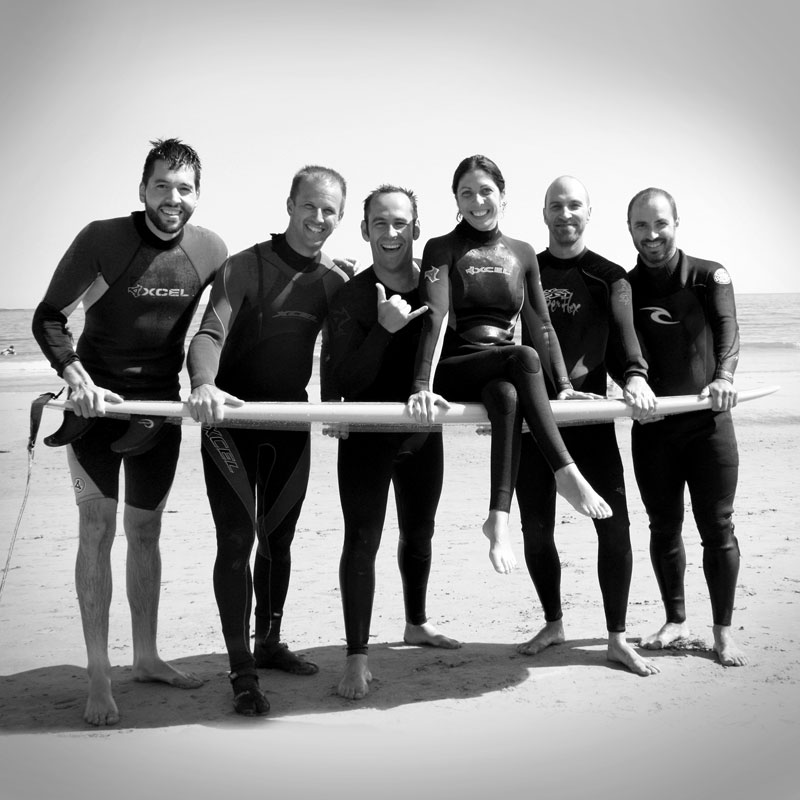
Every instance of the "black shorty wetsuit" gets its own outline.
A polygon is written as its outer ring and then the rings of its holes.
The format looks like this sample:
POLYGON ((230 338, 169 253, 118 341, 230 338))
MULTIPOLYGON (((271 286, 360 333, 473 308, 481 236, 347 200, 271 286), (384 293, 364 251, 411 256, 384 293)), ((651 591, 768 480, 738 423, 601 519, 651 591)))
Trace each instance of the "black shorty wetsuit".
MULTIPOLYGON (((529 244, 503 235, 498 229, 483 234, 463 220, 451 233, 428 241, 423 254, 419 299, 431 309, 424 319, 423 333, 418 350, 412 391, 434 390, 450 400, 463 402, 486 401, 485 388, 497 381, 508 381, 517 389, 521 412, 553 472, 572 462, 553 419, 537 351, 541 354, 547 369, 551 369, 559 388, 569 388, 569 381, 543 298, 536 255, 529 244), (535 348, 513 344, 514 329, 521 313, 527 316, 535 348)), ((497 414, 490 403, 486 403, 492 425, 492 486, 491 509, 509 511, 514 488, 520 436, 518 414, 497 414)))
MULTIPOLYGON (((632 452, 636 478, 649 519, 651 535, 651 557, 669 622, 685 622, 684 575, 686 563, 681 533, 684 513, 684 489, 688 485, 694 518, 703 544, 703 567, 710 594, 714 624, 728 626, 731 622, 740 556, 732 518, 738 474, 738 450, 730 412, 701 411, 673 416, 646 425, 632 425, 632 452)), ((692 258, 679 250, 667 265, 653 269, 640 262, 629 274, 633 295, 635 323, 649 367, 650 384, 657 396, 698 394, 714 379, 732 380, 738 359, 739 341, 733 290, 728 272, 718 263, 692 258)))
MULTIPOLYGON (((92 222, 77 236, 59 264, 42 303, 36 308, 32 330, 45 355, 60 376, 66 366, 78 359, 97 385, 121 395, 126 399, 177 400, 186 333, 203 289, 209 284, 226 257, 225 244, 212 232, 188 223, 175 238, 165 241, 154 235, 146 225, 144 212, 135 212, 129 217, 92 222), (75 350, 67 326, 68 316, 82 300, 85 311, 85 325, 75 350)), ((171 425, 153 449, 141 456, 122 456, 108 447, 125 432, 128 422, 100 418, 84 436, 67 446, 77 503, 102 497, 118 500, 120 463, 125 461, 125 504, 152 511, 163 506, 173 480, 180 444, 180 427, 171 425)))
MULTIPOLYGON (((217 533, 217 554, 214 571, 214 587, 232 672, 253 670, 254 662, 249 643, 249 624, 254 586, 256 599, 255 632, 257 641, 277 642, 291 571, 290 547, 307 488, 310 465, 310 439, 308 430, 219 429, 204 425, 202 451, 207 492, 217 533), (259 544, 252 575, 249 560, 256 534, 259 544)), ((327 315, 331 299, 347 278, 324 254, 309 259, 294 252, 281 234, 231 257, 213 285, 210 301, 199 330, 189 348, 188 365, 193 389, 207 383, 248 401, 307 401, 307 387, 312 373, 314 345, 327 315)), ((323 382, 323 400, 330 391, 323 382)))
MULTIPOLYGON (((375 584, 375 561, 382 534, 390 484, 393 484, 399 527, 398 562, 403 585, 406 621, 417 626, 426 622, 426 600, 435 515, 442 488, 443 456, 441 433, 351 432, 348 438, 339 440, 338 471, 340 495, 344 519, 344 540, 340 566, 340 580, 348 655, 367 653, 375 584)), ((339 394, 347 401, 406 401, 413 376, 414 361, 422 324, 418 317, 393 334, 378 324, 376 276, 372 267, 356 275, 337 295, 331 309, 331 358, 333 378, 339 394)), ((420 306, 418 289, 400 295, 415 309, 420 306)), ((398 293, 386 287, 387 298, 398 293)))
MULTIPOLYGON (((630 303, 630 289, 624 269, 589 250, 572 259, 559 259, 546 250, 537 255, 542 283, 551 321, 558 337, 570 379, 575 389, 605 396, 607 385, 606 357, 610 338, 621 343, 624 359, 624 377, 637 374, 647 377, 647 370, 634 329, 630 303)), ((632 558, 623 470, 613 423, 563 427, 561 434, 580 471, 613 510, 613 517, 593 520, 598 536, 598 575, 604 602, 607 630, 615 632, 624 632, 632 566, 632 558)), ((554 538, 556 497, 555 482, 551 471, 531 436, 523 438, 517 490, 527 565, 548 622, 562 618, 560 585, 561 565, 554 538)), ((532 343, 527 327, 523 324, 522 343, 532 343)), ((549 386, 551 396, 555 396, 555 387, 549 386)))

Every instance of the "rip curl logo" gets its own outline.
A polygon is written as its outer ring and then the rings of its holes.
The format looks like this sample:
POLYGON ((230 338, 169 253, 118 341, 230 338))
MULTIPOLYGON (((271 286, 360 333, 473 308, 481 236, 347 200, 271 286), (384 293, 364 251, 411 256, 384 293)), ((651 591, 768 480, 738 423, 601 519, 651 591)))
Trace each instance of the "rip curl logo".
POLYGON ((548 289, 544 291, 545 298, 550 312, 560 311, 560 312, 574 316, 581 307, 581 303, 573 302, 574 293, 566 289, 548 289))
POLYGON ((154 420, 147 418, 143 418, 138 420, 137 419, 137 424, 142 426, 148 429, 152 429, 155 424, 154 420))
POLYGON ((85 481, 81 478, 76 478, 73 484, 73 487, 76 493, 78 494, 82 493, 85 489, 85 481))
POLYGON ((309 313, 297 310, 287 310, 275 313, 273 318, 292 318, 301 319, 312 322, 317 322, 317 317, 309 313))
POLYGON ((436 267, 431 267, 426 271, 424 275, 425 279, 431 283, 434 283, 439 280, 438 275, 440 268, 436 267))
POLYGON ((128 293, 136 298, 147 297, 191 297, 184 289, 179 287, 175 288, 155 287, 150 288, 137 284, 128 288, 128 293))
POLYGON ((673 320, 669 311, 660 307, 644 307, 640 310, 651 312, 650 318, 653 322, 664 325, 670 325, 679 324, 677 320, 673 320))
POLYGON ((485 273, 497 273, 505 275, 511 275, 510 270, 504 268, 499 266, 488 266, 482 267, 470 266, 465 271, 468 275, 473 275, 485 273))
POLYGON ((713 277, 714 282, 718 284, 725 285, 731 283, 731 279, 729 273, 723 268, 719 268, 714 272, 713 277))
POLYGON ((213 428, 206 428, 205 433, 206 437, 215 449, 226 469, 232 474, 238 471, 241 467, 230 448, 224 435, 219 429, 213 428))

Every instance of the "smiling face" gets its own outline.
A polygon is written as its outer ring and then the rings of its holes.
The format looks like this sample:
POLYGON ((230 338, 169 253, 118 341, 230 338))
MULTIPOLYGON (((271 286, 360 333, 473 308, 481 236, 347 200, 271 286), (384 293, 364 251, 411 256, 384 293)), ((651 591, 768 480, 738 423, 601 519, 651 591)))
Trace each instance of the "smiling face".
POLYGON ((286 241, 293 250, 303 256, 314 257, 320 252, 325 242, 338 225, 343 213, 344 201, 341 187, 337 182, 324 178, 311 177, 301 180, 294 197, 287 198, 287 211, 290 218, 286 233, 286 241))
POLYGON ((504 196, 491 176, 484 170, 476 169, 464 174, 458 182, 455 195, 458 209, 465 221, 478 230, 483 231, 493 230, 498 224, 504 196))
POLYGON ((366 220, 361 222, 362 237, 370 244, 374 266, 377 273, 392 274, 413 276, 413 242, 418 238, 420 230, 418 221, 414 217, 414 211, 411 199, 403 192, 391 192, 374 196, 370 201, 366 220))
POLYGON ((582 238, 591 214, 588 193, 583 185, 575 179, 564 177, 553 182, 547 191, 543 213, 544 221, 549 230, 551 243, 564 248, 573 248, 582 243, 582 238))
POLYGON ((145 206, 146 220, 149 229, 161 239, 168 240, 175 237, 189 220, 195 209, 200 195, 196 185, 195 174, 193 167, 181 166, 173 170, 166 161, 159 159, 154 164, 153 171, 146 184, 140 184, 139 195, 145 206))
POLYGON ((660 194, 655 194, 641 198, 632 205, 628 222, 628 227, 635 247, 645 264, 652 267, 661 266, 671 259, 676 250, 676 230, 680 221, 674 215, 671 204, 665 196, 660 194))

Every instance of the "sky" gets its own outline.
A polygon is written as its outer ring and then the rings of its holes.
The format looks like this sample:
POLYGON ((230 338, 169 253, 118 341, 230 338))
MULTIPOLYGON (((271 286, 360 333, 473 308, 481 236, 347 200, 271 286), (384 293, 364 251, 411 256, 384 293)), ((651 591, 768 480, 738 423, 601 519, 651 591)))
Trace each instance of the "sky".
POLYGON ((738 292, 799 292, 800 274, 795 238, 800 129, 794 4, 778 0, 722 0, 521 2, 460 0, 250 2, 74 0, 0 0, 0 175, 0 208, 7 258, 0 308, 33 308, 41 299, 55 267, 77 232, 91 220, 122 216, 140 208, 138 186, 150 139, 177 136, 197 148, 203 163, 201 198, 192 221, 220 233, 232 254, 285 229, 287 193, 294 171, 311 162, 332 166, 348 180, 346 216, 325 247, 328 254, 369 264, 369 249, 360 236, 361 203, 368 192, 385 181, 410 187, 418 193, 423 242, 454 227, 456 210, 450 187, 454 168, 463 157, 482 152, 498 162, 508 184, 502 231, 542 249, 548 244, 541 211, 545 189, 557 175, 574 174, 589 188, 593 210, 586 244, 629 269, 636 257, 624 222, 628 200, 641 188, 660 185, 676 197, 680 219, 678 245, 692 254, 724 263, 738 292))

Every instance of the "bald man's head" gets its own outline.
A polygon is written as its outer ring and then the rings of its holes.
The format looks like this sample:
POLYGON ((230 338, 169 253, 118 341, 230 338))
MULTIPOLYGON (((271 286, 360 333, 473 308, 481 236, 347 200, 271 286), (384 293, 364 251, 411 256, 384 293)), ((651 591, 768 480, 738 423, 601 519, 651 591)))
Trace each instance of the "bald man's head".
POLYGON ((561 176, 552 182, 546 192, 543 211, 543 217, 550 233, 551 250, 558 248, 576 250, 575 255, 583 249, 583 235, 591 214, 591 207, 587 189, 580 181, 571 176, 561 176))

